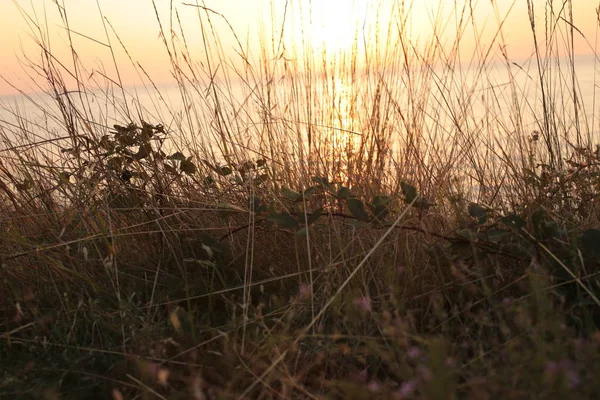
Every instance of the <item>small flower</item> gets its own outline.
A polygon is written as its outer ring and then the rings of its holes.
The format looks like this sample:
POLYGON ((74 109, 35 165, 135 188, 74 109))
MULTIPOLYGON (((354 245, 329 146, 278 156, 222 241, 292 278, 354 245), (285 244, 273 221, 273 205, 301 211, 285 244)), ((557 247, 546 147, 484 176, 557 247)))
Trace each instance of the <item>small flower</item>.
POLYGON ((551 361, 546 364, 544 373, 547 380, 554 381, 561 375, 567 378, 568 387, 572 389, 576 387, 580 384, 580 379, 577 373, 572 364, 569 360, 562 360, 559 362, 551 361))
POLYGON ((448 367, 452 368, 456 368, 456 362, 453 358, 449 357, 445 360, 445 363, 448 367))
POLYGON ((311 294, 311 289, 309 285, 303 283, 303 284, 300 285, 298 293, 298 298, 302 300, 305 299, 310 298, 311 294))
POLYGON ((403 383, 402 384, 399 389, 397 393, 397 398, 400 399, 404 399, 408 397, 413 394, 417 387, 417 382, 414 380, 410 380, 403 383))
POLYGON ((357 375, 356 373, 356 379, 361 382, 366 382, 367 380, 367 376, 368 374, 366 369, 361 370, 357 375))
POLYGON ((569 382, 569 388, 572 389, 578 387, 581 382, 581 381, 576 371, 572 369, 570 369, 565 373, 567 374, 567 378, 569 382))
POLYGON ((408 359, 412 360, 416 359, 421 355, 421 351, 420 348, 414 346, 409 348, 406 354, 408 359))
POLYGON ((557 362, 553 361, 550 361, 546 363, 545 368, 545 373, 551 375, 552 375, 558 372, 559 370, 559 365, 557 362))
POLYGON ((371 392, 376 393, 380 391, 381 389, 381 385, 378 381, 374 380, 373 380, 367 385, 367 389, 371 392))
POLYGON ((372 308, 371 307, 371 301, 370 297, 366 296, 362 296, 364 297, 358 297, 353 300, 353 304, 361 309, 366 312, 371 312, 372 308))
POLYGON ((430 369, 424 366, 419 366, 418 369, 418 373, 421 378, 425 381, 430 381, 432 377, 432 375, 430 369))

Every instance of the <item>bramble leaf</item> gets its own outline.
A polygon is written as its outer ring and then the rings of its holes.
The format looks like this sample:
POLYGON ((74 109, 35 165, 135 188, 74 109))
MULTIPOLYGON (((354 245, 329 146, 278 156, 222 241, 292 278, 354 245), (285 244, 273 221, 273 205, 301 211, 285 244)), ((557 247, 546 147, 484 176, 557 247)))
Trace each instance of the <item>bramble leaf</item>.
POLYGON ((484 224, 487 220, 488 217, 487 210, 478 204, 474 203, 470 203, 468 207, 468 211, 470 216, 477 219, 479 224, 484 224))
POLYGON ((363 202, 358 199, 354 198, 348 198, 346 201, 349 209, 351 213, 357 220, 365 222, 369 221, 369 217, 364 207, 363 202))

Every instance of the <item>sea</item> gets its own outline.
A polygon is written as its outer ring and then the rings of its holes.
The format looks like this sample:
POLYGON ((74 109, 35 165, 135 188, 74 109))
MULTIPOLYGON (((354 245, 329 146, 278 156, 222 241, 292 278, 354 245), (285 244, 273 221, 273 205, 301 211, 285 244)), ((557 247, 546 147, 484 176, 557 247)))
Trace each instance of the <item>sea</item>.
POLYGON ((419 136, 432 145, 449 146, 460 136, 471 141, 470 132, 497 142, 538 135, 548 127, 543 123, 549 119, 565 140, 590 144, 600 144, 598 85, 600 63, 597 56, 587 55, 573 58, 555 58, 538 61, 533 58, 511 62, 501 60, 480 64, 474 62, 467 65, 422 64, 408 70, 383 68, 379 71, 361 74, 347 71, 329 74, 304 72, 294 76, 284 72, 267 77, 215 77, 213 81, 197 81, 183 85, 171 84, 117 87, 113 85, 79 92, 73 87, 57 101, 55 94, 41 91, 0 96, 0 134, 4 139, 0 151, 27 144, 59 143, 68 138, 66 119, 76 116, 78 134, 101 136, 114 132, 114 126, 145 122, 163 125, 171 136, 169 147, 192 143, 220 154, 233 151, 234 144, 251 149, 274 140, 282 150, 286 142, 311 146, 348 147, 348 142, 371 136, 396 143, 392 147, 398 151, 402 143, 419 136))

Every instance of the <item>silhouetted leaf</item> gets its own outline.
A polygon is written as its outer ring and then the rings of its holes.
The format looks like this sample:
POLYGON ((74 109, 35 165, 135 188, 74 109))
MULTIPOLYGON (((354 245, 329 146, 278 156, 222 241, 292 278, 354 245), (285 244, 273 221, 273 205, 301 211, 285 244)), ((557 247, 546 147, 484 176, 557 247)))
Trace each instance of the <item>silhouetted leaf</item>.
POLYGON ((457 238, 465 240, 471 242, 476 240, 477 239, 477 235, 473 230, 469 229, 461 229, 456 231, 455 230, 455 235, 457 238))
POLYGON ((227 176, 233 173, 232 169, 230 167, 226 166, 220 167, 222 166, 217 166, 216 165, 215 170, 219 175, 223 176, 227 176))
POLYGON ((468 207, 468 211, 471 217, 472 217, 477 219, 479 224, 484 224, 487 220, 488 216, 487 214, 487 210, 478 204, 474 203, 470 203, 468 207))
POLYGON ((309 226, 316 222, 321 216, 322 214, 323 208, 319 208, 312 213, 307 216, 307 225, 309 225, 309 226))
POLYGON ((356 220, 347 220, 346 223, 350 225, 352 225, 359 228, 369 228, 370 226, 368 223, 356 220))
POLYGON ((373 215, 378 221, 382 221, 389 215, 389 211, 387 207, 388 206, 382 205, 374 206, 370 205, 371 211, 373 215))
POLYGON ((373 198, 369 206, 374 217, 380 221, 385 219, 389 213, 388 205, 391 201, 391 198, 388 196, 378 195, 373 198))
POLYGON ((194 174, 196 171, 196 165, 189 159, 187 159, 180 162, 180 170, 185 173, 189 175, 194 174))
POLYGON ((186 156, 182 153, 181 152, 177 152, 168 157, 168 158, 172 160, 182 161, 186 160, 186 156))
POLYGON ((354 197, 354 195, 350 190, 349 188, 342 186, 338 189, 337 196, 337 197, 341 199, 345 199, 349 197, 354 197))
POLYGON ((20 191, 28 191, 33 185, 33 180, 29 177, 22 182, 24 183, 16 183, 16 188, 20 191))
POLYGON ((487 240, 493 243, 497 243, 500 241, 509 234, 509 232, 505 230, 497 229, 490 229, 487 233, 487 240))
POLYGON ((112 157, 107 161, 107 165, 110 169, 115 170, 120 170, 122 169, 122 165, 123 163, 121 158, 119 157, 112 157))
POLYGON ((254 163, 251 161, 245 161, 238 167, 238 171, 243 175, 252 170, 256 168, 254 163))
POLYGON ((587 229, 583 234, 581 240, 583 251, 586 255, 592 258, 596 259, 600 259, 600 229, 587 229))
POLYGON ((125 169, 121 172, 120 179, 123 180, 125 182, 130 182, 131 178, 133 175, 133 174, 130 170, 126 169, 125 169))
POLYGON ((268 178, 268 174, 261 174, 254 179, 254 183, 255 185, 259 185, 265 182, 268 178))
POLYGON ((547 213, 541 208, 535 211, 531 216, 531 221, 534 235, 538 240, 543 240, 560 236, 560 229, 557 223, 548 217, 547 213))
POLYGON ((301 228, 295 232, 296 235, 300 237, 306 236, 309 230, 309 228, 307 227, 303 227, 301 228))
POLYGON ((369 217, 364 207, 363 202, 358 199, 354 198, 347 198, 346 202, 349 209, 351 213, 354 217, 360 221, 364 221, 365 222, 369 220, 369 217))
POLYGON ((203 180, 204 185, 209 186, 213 185, 215 182, 214 178, 212 176, 208 175, 203 180))
POLYGON ((317 188, 316 186, 311 186, 304 190, 303 194, 306 199, 310 198, 313 195, 317 188))
POLYGON ((376 196, 372 199, 371 204, 374 206, 384 205, 387 206, 391 201, 392 200, 391 197, 382 195, 377 195, 379 196, 376 196))
POLYGON ((323 188, 330 192, 331 193, 335 193, 335 191, 331 185, 326 177, 312 177, 312 181, 319 184, 323 186, 323 188))
POLYGON ((404 201, 407 203, 411 203, 417 196, 417 191, 415 187, 403 181, 402 183, 401 181, 401 188, 404 195, 404 201))
POLYGON ((429 257, 430 264, 435 266, 446 267, 450 265, 451 261, 446 247, 442 247, 440 244, 436 243, 430 246, 425 245, 423 248, 429 257))
POLYGON ((276 224, 280 227, 286 229, 299 228, 299 223, 293 216, 288 213, 272 213, 267 216, 267 220, 268 220, 276 224))
POLYGON ((282 190, 283 194, 290 200, 294 202, 297 202, 301 200, 302 199, 302 195, 301 194, 286 187, 283 187, 282 190))
POLYGON ((70 183, 70 177, 73 175, 70 173, 65 171, 58 173, 58 178, 59 182, 64 183, 70 183))
POLYGON ((264 159, 259 159, 257 160, 256 161, 256 166, 259 168, 266 166, 266 160, 264 159))
POLYGON ((150 143, 144 143, 140 145, 138 152, 134 155, 134 159, 139 160, 143 159, 147 157, 151 154, 152 150, 152 147, 150 143))
POLYGON ((114 146, 114 144, 110 141, 110 137, 107 135, 103 135, 99 143, 99 146, 104 149, 109 151, 113 150, 114 146))
POLYGON ((421 197, 414 202, 416 203, 413 203, 413 207, 420 209, 428 209, 431 207, 436 205, 436 203, 432 203, 429 199, 421 197))
POLYGON ((230 203, 218 203, 215 207, 217 211, 224 212, 226 212, 247 213, 247 211, 240 207, 230 203))
POLYGON ((515 214, 509 214, 501 219, 500 222, 505 225, 514 229, 519 230, 524 227, 525 227, 526 223, 524 219, 519 216, 515 214))

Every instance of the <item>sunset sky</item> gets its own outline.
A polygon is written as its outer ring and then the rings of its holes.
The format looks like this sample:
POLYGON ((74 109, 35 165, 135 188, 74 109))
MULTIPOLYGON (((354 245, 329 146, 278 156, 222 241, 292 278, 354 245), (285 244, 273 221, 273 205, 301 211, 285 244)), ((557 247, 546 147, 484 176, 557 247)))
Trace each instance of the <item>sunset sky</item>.
MULTIPOLYGON (((109 25, 108 39, 103 26, 99 8, 118 34, 133 59, 141 64, 158 83, 170 82, 170 68, 168 57, 159 37, 159 29, 152 0, 11 0, 0 0, 0 35, 2 42, 0 49, 0 95, 16 92, 4 79, 26 91, 30 90, 21 61, 24 54, 34 61, 38 60, 40 51, 32 39, 31 30, 34 19, 47 27, 53 54, 60 60, 69 60, 69 53, 66 32, 55 3, 65 6, 71 30, 94 39, 101 43, 76 35, 74 44, 81 58, 89 68, 104 69, 109 74, 114 72, 110 51, 106 44, 109 39, 115 51, 124 84, 137 83, 135 70, 126 66, 128 61, 109 25), (32 19, 27 21, 22 12, 26 12, 32 19)), ((292 42, 303 36, 316 46, 325 45, 329 51, 343 51, 351 47, 357 29, 377 21, 380 27, 388 26, 392 0, 371 1, 367 0, 290 0, 286 18, 286 49, 292 48, 292 42)), ((532 36, 528 19, 526 0, 472 0, 478 30, 482 32, 480 43, 486 45, 497 32, 498 22, 512 9, 503 30, 509 54, 513 59, 526 58, 532 54, 532 36)), ((273 20, 278 27, 283 19, 285 0, 205 0, 204 5, 225 16, 242 42, 254 53, 259 49, 259 37, 261 32, 270 38, 273 20)), ((457 6, 465 3, 461 0, 414 0, 411 12, 413 40, 430 37, 434 14, 451 24, 457 6)), ((575 46, 577 54, 589 54, 593 52, 586 40, 593 46, 596 40, 598 2, 590 0, 576 0, 573 7, 575 25, 585 35, 585 39, 578 35, 575 46)), ((183 3, 196 3, 196 0, 178 0, 171 2, 179 13, 191 51, 202 51, 197 9, 183 3)), ((234 41, 223 21, 216 17, 215 22, 229 57, 235 57, 233 50, 234 41)), ((154 0, 164 28, 168 29, 170 0, 154 0)), ((544 5, 548 0, 533 0, 536 5, 538 30, 544 27, 544 5)), ((474 43, 473 33, 466 32, 465 44, 474 43)), ((562 21, 558 28, 564 30, 567 25, 562 21)), ((563 2, 555 1, 557 8, 563 2)))

